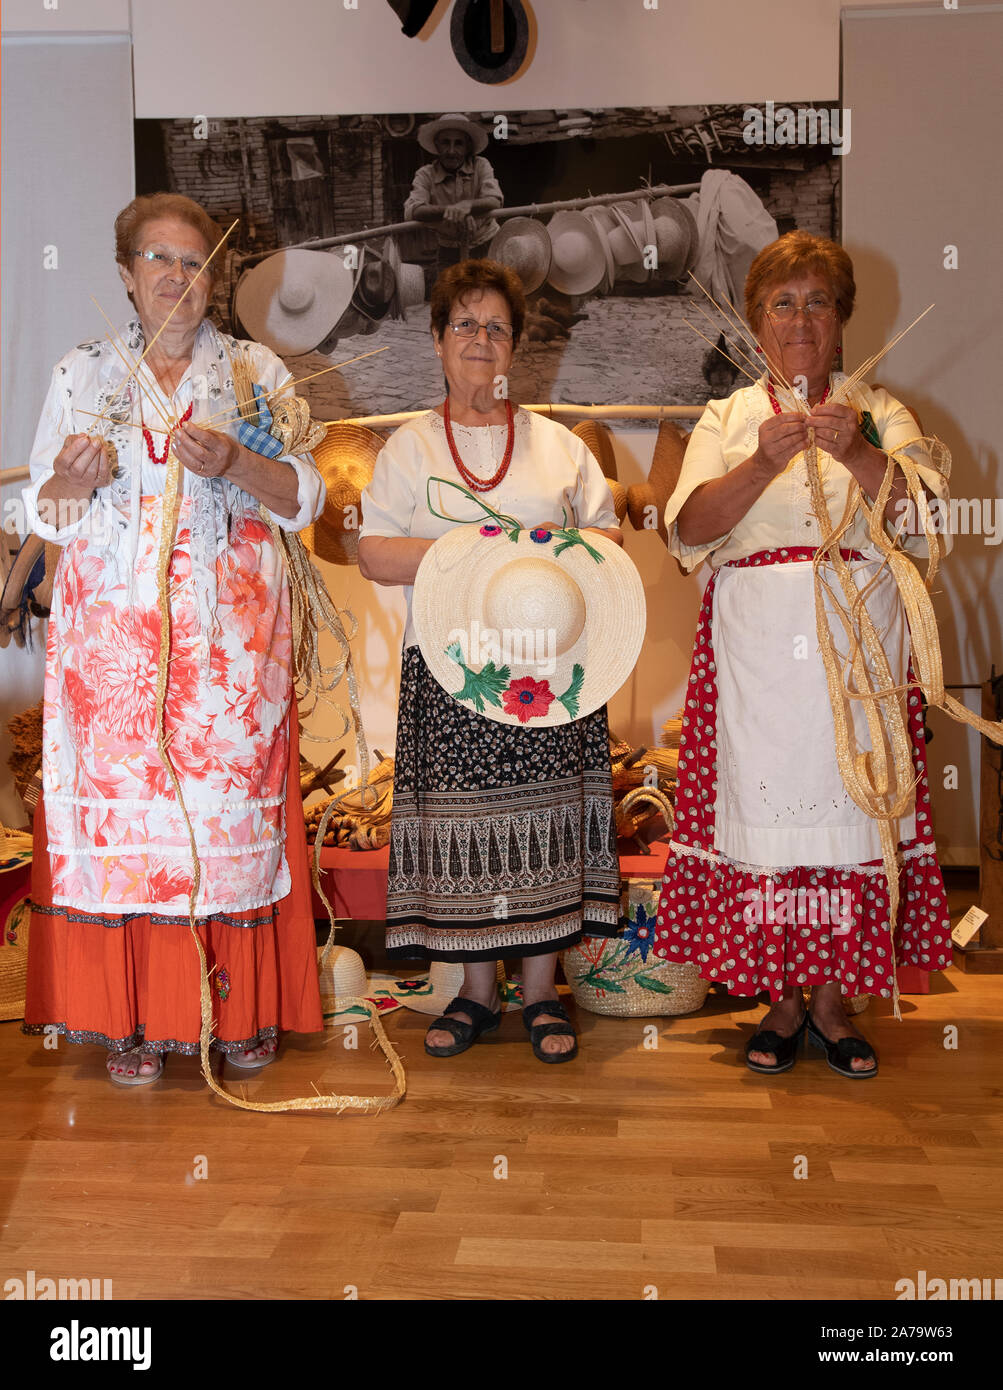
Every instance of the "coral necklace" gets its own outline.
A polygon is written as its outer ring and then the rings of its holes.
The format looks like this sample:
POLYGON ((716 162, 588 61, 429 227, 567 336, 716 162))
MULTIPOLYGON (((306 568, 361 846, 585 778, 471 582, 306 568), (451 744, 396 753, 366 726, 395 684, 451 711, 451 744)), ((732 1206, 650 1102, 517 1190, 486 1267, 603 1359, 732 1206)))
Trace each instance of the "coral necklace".
MULTIPOLYGON (((770 378, 767 385, 767 391, 774 413, 779 416, 782 413, 780 404, 777 398, 772 380, 770 378)), ((830 385, 828 382, 819 403, 823 404, 829 395, 830 389, 830 385)))
MULTIPOLYGON (((154 464, 161 465, 166 463, 173 437, 174 429, 168 434, 162 455, 158 456, 155 449, 152 434, 144 424, 142 432, 149 458, 154 464)), ((191 418, 193 405, 192 401, 175 428, 185 424, 191 418)))
POLYGON ((497 471, 489 479, 479 479, 466 468, 459 454, 452 432, 448 396, 444 402, 443 417, 447 441, 454 464, 467 486, 472 490, 478 492, 486 492, 496 487, 504 478, 510 465, 513 453, 515 433, 513 409, 509 400, 505 401, 507 424, 507 444, 501 464, 497 471))

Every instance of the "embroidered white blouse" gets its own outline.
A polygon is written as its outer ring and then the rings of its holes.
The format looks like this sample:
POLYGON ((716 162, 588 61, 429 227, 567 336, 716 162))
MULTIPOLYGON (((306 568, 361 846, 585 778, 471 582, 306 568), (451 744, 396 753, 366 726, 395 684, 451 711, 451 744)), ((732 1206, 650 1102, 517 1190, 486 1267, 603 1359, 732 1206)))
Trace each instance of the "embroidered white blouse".
MULTIPOLYGON (((585 444, 566 427, 537 413, 515 409, 515 444, 509 470, 499 486, 479 495, 496 511, 514 517, 526 528, 548 524, 607 529, 618 525, 611 492, 598 463, 585 444)), ((362 494, 363 521, 359 536, 438 538, 453 527, 485 519, 476 506, 452 488, 429 483, 435 477, 463 485, 450 453, 441 416, 433 410, 397 428, 375 461, 373 478, 362 494), (444 517, 434 515, 428 501, 444 517)), ((508 439, 506 425, 467 427, 451 425, 456 446, 467 470, 484 480, 498 471, 508 439)), ((408 615, 403 644, 405 648, 417 643, 411 616, 413 586, 404 586, 408 615)))
MULTIPOLYGON (((713 569, 759 551, 785 546, 818 546, 822 538, 811 504, 804 454, 798 454, 770 484, 731 531, 713 540, 690 546, 680 541, 676 520, 686 500, 701 484, 723 476, 750 457, 757 448, 759 426, 773 414, 764 376, 759 383, 738 390, 724 400, 710 402, 690 436, 678 483, 664 511, 669 550, 689 572, 706 560, 713 569)), ((871 413, 884 450, 895 449, 920 437, 922 431, 909 411, 883 388, 857 386, 852 404, 871 413)), ((827 506, 833 526, 841 520, 853 478, 848 469, 820 448, 819 457, 827 506)), ((917 466, 923 482, 938 498, 948 498, 947 478, 934 465, 927 445, 915 444, 904 450, 917 466)), ((873 550, 866 524, 858 512, 853 524, 840 543, 843 548, 869 553, 873 550)), ((913 555, 926 555, 927 543, 923 534, 904 538, 904 549, 913 555)), ((839 372, 831 377, 835 388, 846 376, 839 372)), ((950 550, 950 534, 943 536, 944 550, 950 550)))

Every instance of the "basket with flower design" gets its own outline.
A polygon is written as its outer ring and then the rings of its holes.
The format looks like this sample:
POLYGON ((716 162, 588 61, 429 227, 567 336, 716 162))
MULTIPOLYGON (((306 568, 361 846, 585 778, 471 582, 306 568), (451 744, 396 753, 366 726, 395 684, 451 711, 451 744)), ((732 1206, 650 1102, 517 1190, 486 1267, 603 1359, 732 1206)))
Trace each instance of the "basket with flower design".
POLYGON ((710 984, 700 978, 697 965, 657 961, 653 953, 656 911, 662 883, 657 879, 628 879, 622 885, 620 929, 616 937, 585 937, 576 945, 562 952, 561 959, 565 975, 577 1004, 594 1013, 617 1016, 683 1015, 703 1007, 710 984))

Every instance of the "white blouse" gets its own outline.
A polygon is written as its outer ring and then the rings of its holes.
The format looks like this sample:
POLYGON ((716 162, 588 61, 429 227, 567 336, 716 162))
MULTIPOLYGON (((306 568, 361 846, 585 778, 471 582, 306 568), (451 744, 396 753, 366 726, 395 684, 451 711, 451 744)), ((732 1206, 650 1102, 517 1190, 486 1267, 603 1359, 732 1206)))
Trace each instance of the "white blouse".
MULTIPOLYGON (((566 427, 538 413, 515 409, 515 444, 509 470, 497 488, 478 494, 497 512, 516 518, 524 528, 553 524, 605 529, 618 526, 612 495, 598 463, 585 444, 566 427)), ((450 454, 442 417, 431 410, 398 428, 377 457, 372 480, 362 494, 363 520, 359 536, 436 539, 457 525, 487 520, 474 504, 453 489, 430 481, 437 478, 464 485, 450 454)), ((502 463, 507 437, 507 425, 466 427, 452 424, 454 442, 467 470, 479 478, 491 477, 502 463)), ((413 586, 403 586, 408 609, 403 647, 417 643, 411 616, 413 586)))
MULTIPOLYGON (((686 500, 703 483, 722 477, 756 452, 759 426, 772 415, 773 408, 767 393, 765 374, 760 382, 736 391, 729 398, 709 403, 690 436, 678 483, 664 511, 669 550, 689 572, 706 560, 715 569, 735 559, 782 546, 818 546, 822 538, 811 503, 804 453, 798 454, 767 487, 730 532, 714 540, 690 546, 680 541, 676 520, 686 500)), ((922 435, 912 414, 883 388, 856 386, 853 405, 870 412, 885 450, 895 449, 922 435)), ((825 496, 832 525, 837 525, 843 516, 850 485, 855 481, 848 469, 820 448, 818 452, 825 496)), ((935 496, 947 500, 947 478, 933 465, 928 446, 916 444, 904 451, 916 463, 921 479, 935 496)), ((870 553, 874 549, 864 520, 858 512, 840 547, 870 553)), ((905 551, 922 556, 928 552, 923 534, 903 537, 905 551)), ((839 372, 831 379, 835 388, 846 376, 839 372)), ((949 533, 942 540, 945 551, 951 548, 949 533)), ((890 536, 894 529, 886 522, 886 533, 890 536)))
MULTIPOLYGON (((59 529, 39 515, 37 494, 54 475, 52 464, 67 435, 93 433, 99 424, 90 412, 100 412, 98 398, 105 399, 111 386, 124 378, 127 372, 109 340, 98 340, 75 347, 55 365, 30 456, 31 484, 24 492, 29 528, 45 540, 64 546, 79 533, 101 525, 93 510, 112 506, 108 489, 98 489, 89 510, 59 529)), ((150 428, 155 452, 163 455, 166 438, 164 420, 180 419, 193 401, 192 368, 187 370, 171 399, 165 396, 145 363, 137 377, 143 424, 150 428)), ((310 455, 280 456, 297 474, 297 514, 290 518, 275 516, 276 524, 284 530, 297 532, 314 520, 323 509, 324 483, 310 455)), ((131 467, 141 467, 141 489, 144 495, 161 495, 165 484, 166 466, 150 461, 142 431, 129 423, 112 424, 107 433, 121 457, 125 450, 131 467)), ((243 343, 250 353, 253 380, 269 392, 291 379, 287 367, 266 346, 256 343, 243 343)), ((235 427, 217 421, 211 427, 236 435, 235 427)), ((181 490, 188 493, 188 472, 182 468, 181 490)), ((125 406, 119 413, 131 416, 125 406)))

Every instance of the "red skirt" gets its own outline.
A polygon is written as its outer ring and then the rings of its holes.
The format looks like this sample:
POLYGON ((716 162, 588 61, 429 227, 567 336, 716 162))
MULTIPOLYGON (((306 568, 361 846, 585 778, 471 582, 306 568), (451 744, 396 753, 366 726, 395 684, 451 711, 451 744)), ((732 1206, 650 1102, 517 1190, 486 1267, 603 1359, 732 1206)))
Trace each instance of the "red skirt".
MULTIPOLYGON (((52 906, 44 806, 41 800, 35 815, 31 918, 24 1032, 38 1035, 50 1027, 73 1043, 90 1042, 117 1051, 142 1044, 153 1051, 198 1055, 201 1022, 199 961, 188 918, 153 915, 109 916, 52 906)), ((294 706, 289 719, 289 754, 285 808, 287 832, 285 849, 293 890, 275 904, 196 920, 207 958, 213 992, 213 1048, 226 1052, 243 1051, 285 1031, 310 1032, 323 1030, 309 872, 299 779, 298 732, 294 706)))
MULTIPOLYGON (((711 636, 715 574, 704 592, 687 692, 700 683, 700 700, 687 699, 681 733, 675 831, 662 884, 654 944, 655 956, 667 961, 698 963, 702 979, 724 984, 730 994, 753 997, 766 990, 774 1003, 788 986, 840 983, 843 994, 892 997, 895 960, 928 971, 945 969, 952 963, 950 916, 931 823, 921 704, 918 692, 908 694, 909 727, 916 775, 916 837, 900 845, 899 910, 893 951, 889 929, 888 891, 881 860, 837 866, 799 865, 759 872, 754 865, 739 865, 715 851, 715 821, 717 685, 711 636)), ((785 551, 761 552, 735 563, 758 565, 802 561, 813 556, 809 548, 791 548, 785 551)))

